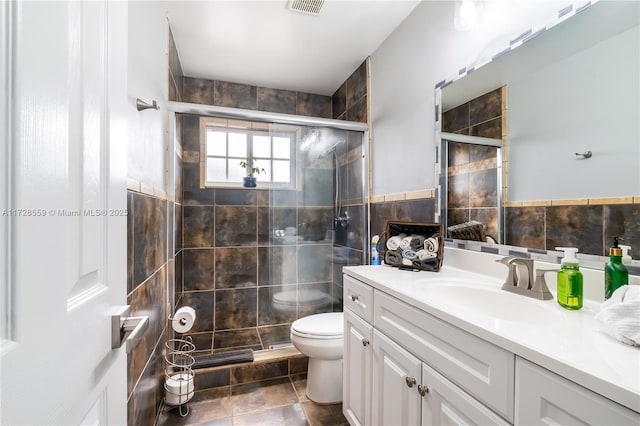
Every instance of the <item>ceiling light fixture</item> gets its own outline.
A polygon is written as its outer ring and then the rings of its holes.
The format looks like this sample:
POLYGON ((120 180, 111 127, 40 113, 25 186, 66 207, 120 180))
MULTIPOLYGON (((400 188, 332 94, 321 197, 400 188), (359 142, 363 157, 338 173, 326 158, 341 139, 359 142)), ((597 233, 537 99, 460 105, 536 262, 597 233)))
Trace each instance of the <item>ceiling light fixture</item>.
POLYGON ((465 31, 472 30, 477 22, 481 12, 482 4, 480 0, 455 0, 454 26, 457 31, 465 31))
POLYGON ((288 0, 288 9, 297 12, 318 16, 325 0, 288 0))

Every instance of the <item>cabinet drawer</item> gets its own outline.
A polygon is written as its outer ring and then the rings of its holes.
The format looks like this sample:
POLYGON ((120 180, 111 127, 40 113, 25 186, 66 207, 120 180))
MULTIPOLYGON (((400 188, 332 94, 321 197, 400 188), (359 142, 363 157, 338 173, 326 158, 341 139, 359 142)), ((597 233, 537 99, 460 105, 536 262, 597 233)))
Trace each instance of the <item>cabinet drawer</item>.
POLYGON ((422 401, 422 425, 501 425, 506 426, 510 424, 473 398, 427 365, 422 363, 422 383, 428 390, 422 401))
POLYGON ((516 361, 516 424, 609 425, 640 425, 640 414, 626 408, 610 400, 528 361, 518 357, 516 361))
POLYGON ((374 305, 375 328, 379 329, 427 363, 450 380, 465 390, 509 421, 513 423, 514 391, 514 355, 500 348, 394 298, 375 290, 374 305))
POLYGON ((344 275, 343 285, 344 289, 343 306, 355 313, 369 323, 373 323, 373 288, 363 283, 356 280, 348 275, 344 275))

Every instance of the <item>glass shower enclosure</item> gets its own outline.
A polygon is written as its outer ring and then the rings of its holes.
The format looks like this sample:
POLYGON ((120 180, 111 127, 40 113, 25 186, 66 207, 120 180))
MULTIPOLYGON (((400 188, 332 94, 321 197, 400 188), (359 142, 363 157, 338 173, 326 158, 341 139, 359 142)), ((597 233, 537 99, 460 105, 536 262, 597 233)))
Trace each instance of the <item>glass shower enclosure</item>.
POLYGON ((171 103, 170 130, 177 151, 169 168, 176 194, 174 249, 177 253, 175 299, 178 306, 193 306, 200 318, 190 333, 199 352, 215 352, 244 348, 267 350, 289 345, 290 324, 298 318, 317 313, 342 311, 342 266, 366 264, 368 232, 366 193, 367 159, 367 131, 366 124, 241 110, 243 114, 213 107, 171 103), (255 187, 242 186, 247 169, 253 169, 257 183, 255 187))

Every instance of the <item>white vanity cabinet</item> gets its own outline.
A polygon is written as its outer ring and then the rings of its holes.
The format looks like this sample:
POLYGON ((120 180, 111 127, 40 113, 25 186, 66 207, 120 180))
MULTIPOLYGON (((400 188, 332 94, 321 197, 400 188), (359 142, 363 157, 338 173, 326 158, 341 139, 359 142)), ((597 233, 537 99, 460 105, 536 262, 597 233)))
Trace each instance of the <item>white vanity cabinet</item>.
POLYGON ((462 388, 466 385, 475 392, 484 393, 481 398, 501 408, 505 416, 513 414, 513 355, 435 318, 346 275, 344 281, 345 331, 343 401, 343 412, 351 425, 376 425, 509 424, 462 388))
POLYGON ((640 414, 630 410, 554 373, 528 361, 518 357, 516 363, 516 414, 515 423, 525 425, 531 424, 564 425, 614 425, 618 426, 631 425, 640 426, 640 414))

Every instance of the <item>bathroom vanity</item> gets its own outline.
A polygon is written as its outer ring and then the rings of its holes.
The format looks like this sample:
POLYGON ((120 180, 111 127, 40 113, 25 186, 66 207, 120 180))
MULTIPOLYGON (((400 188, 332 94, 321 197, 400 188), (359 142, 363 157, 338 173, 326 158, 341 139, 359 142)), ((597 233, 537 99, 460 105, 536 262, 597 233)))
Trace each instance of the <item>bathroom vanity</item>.
MULTIPOLYGON (((345 320, 343 394, 343 412, 351 425, 526 424, 556 423, 565 424, 640 425, 640 348, 625 345, 600 332, 594 318, 599 304, 593 302, 580 311, 566 311, 555 300, 541 301, 500 290, 503 281, 497 277, 470 272, 447 265, 447 256, 445 252, 445 265, 439 273, 403 271, 386 266, 357 266, 344 268, 344 316, 345 320)), ((489 271, 493 268, 494 256, 486 256, 489 271)))

